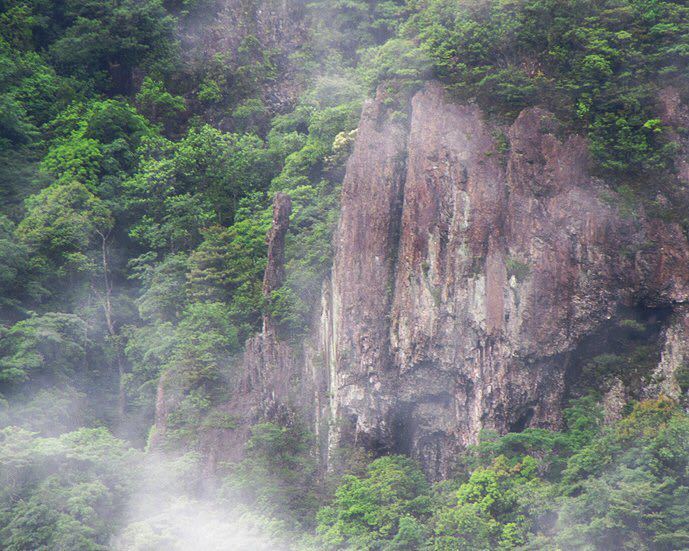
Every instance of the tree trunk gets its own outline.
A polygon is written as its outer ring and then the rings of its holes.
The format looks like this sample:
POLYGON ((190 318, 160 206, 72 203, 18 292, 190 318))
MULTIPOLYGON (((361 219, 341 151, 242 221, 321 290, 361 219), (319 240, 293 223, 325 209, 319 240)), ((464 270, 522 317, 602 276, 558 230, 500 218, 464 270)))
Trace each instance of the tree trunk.
POLYGON ((125 369, 125 361, 119 335, 113 318, 112 295, 112 283, 109 274, 109 266, 108 243, 109 234, 99 233, 101 240, 102 264, 104 284, 104 292, 102 295, 102 304, 108 333, 115 350, 115 357, 117 362, 119 383, 117 409, 119 421, 123 421, 126 412, 125 369))

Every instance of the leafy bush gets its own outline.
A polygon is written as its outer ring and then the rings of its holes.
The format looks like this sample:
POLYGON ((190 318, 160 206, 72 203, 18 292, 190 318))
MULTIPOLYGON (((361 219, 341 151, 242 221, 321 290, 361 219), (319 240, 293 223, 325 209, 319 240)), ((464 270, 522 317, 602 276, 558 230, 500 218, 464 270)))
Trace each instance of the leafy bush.
POLYGON ((345 476, 344 481, 336 491, 332 504, 319 511, 317 529, 324 543, 331 548, 392 549, 404 538, 408 538, 420 530, 414 519, 425 519, 430 512, 430 487, 419 467, 408 458, 401 456, 388 456, 376 460, 370 464, 365 477, 345 476))

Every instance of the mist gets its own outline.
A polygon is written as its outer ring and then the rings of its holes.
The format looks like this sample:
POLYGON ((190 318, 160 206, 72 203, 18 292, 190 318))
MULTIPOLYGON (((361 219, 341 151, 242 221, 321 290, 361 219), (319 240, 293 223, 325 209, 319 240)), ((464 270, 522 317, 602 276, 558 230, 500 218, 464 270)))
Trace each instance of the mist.
POLYGON ((128 498, 124 508, 122 527, 110 542, 110 548, 117 550, 173 549, 177 550, 194 549, 205 551, 216 551, 232 549, 244 550, 255 549, 264 550, 289 548, 283 540, 286 532, 286 523, 264 517, 237 503, 205 496, 202 488, 198 488, 199 465, 200 457, 192 455, 174 459, 151 453, 146 455, 136 467, 135 490, 128 498))

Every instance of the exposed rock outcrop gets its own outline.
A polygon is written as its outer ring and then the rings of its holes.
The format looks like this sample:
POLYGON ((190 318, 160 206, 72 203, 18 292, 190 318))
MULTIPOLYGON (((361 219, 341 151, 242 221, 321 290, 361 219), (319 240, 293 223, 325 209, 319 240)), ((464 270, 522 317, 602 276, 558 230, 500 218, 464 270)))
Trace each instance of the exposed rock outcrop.
POLYGON ((385 446, 389 438, 389 412, 394 399, 388 383, 389 370, 393 364, 389 330, 400 223, 400 214, 405 176, 406 130, 403 124, 388 117, 382 101, 374 101, 366 108, 360 121, 359 132, 365 139, 357 139, 353 153, 349 160, 343 185, 340 221, 335 244, 336 250, 332 275, 332 326, 331 343, 327 343, 332 363, 330 387, 333 418, 340 421, 336 430, 343 431, 342 437, 352 441, 366 438, 362 444, 368 447, 385 446))
POLYGON ((418 458, 433 477, 446 476, 459 449, 475 441, 481 429, 520 430, 528 426, 559 427, 570 353, 581 339, 611 318, 621 304, 671 305, 688 300, 689 246, 679 226, 646 217, 640 207, 633 213, 621 213, 615 193, 591 176, 586 140, 578 136, 556 137, 557 123, 550 113, 536 108, 524 111, 509 129, 488 124, 477 107, 448 103, 440 86, 430 84, 412 99, 409 132, 403 132, 377 99, 366 107, 343 187, 341 214, 332 279, 332 324, 329 392, 337 442, 358 442, 375 449, 407 452, 418 458))
MULTIPOLYGON (((440 86, 431 83, 412 98, 408 120, 386 108, 384 92, 366 104, 343 185, 332 275, 324 284, 320 311, 314 320, 312 333, 297 351, 279 340, 268 316, 261 334, 247 342, 243 363, 243 387, 226 408, 243 420, 238 429, 225 432, 212 448, 229 450, 248 435, 248 424, 264 418, 288 420, 297 414, 314 428, 326 467, 336 446, 362 445, 375 452, 406 452, 419 459, 432 479, 450 473, 456 453, 477 439, 481 428, 502 431, 561 426, 562 406, 575 371, 577 347, 612 320, 622 306, 672 309, 662 336, 665 344, 650 394, 679 392, 674 375, 687 360, 688 317, 683 305, 689 298, 689 245, 679 225, 649 217, 640 205, 626 206, 609 186, 592 176, 586 141, 577 135, 560 137, 557 122, 549 112, 536 108, 523 111, 512 125, 504 128, 488 121, 476 106, 449 102, 440 86)), ((267 296, 282 280, 282 251, 289 212, 286 199, 277 197, 264 290, 267 296)), ((618 384, 611 387, 607 415, 614 418, 626 390, 618 384)))
POLYGON ((678 375, 686 377, 689 373, 689 334, 689 305, 682 305, 676 308, 668 323, 663 335, 663 344, 660 361, 657 368, 653 374, 653 380, 646 390, 650 396, 661 394, 674 399, 680 399, 684 393, 678 380, 678 375))
MULTIPOLYGON (((217 12, 209 18, 209 10, 202 10, 193 18, 186 21, 182 30, 183 54, 191 67, 195 66, 195 61, 217 58, 222 61, 224 74, 229 86, 242 85, 232 74, 238 67, 256 66, 264 61, 263 56, 267 56, 272 64, 279 66, 276 79, 266 79, 261 88, 261 99, 271 112, 282 112, 294 105, 302 88, 301 78, 297 76, 290 56, 307 42, 309 31, 306 4, 303 0, 220 0, 217 12)), ((221 125, 226 123, 220 112, 213 115, 216 123, 221 125)))

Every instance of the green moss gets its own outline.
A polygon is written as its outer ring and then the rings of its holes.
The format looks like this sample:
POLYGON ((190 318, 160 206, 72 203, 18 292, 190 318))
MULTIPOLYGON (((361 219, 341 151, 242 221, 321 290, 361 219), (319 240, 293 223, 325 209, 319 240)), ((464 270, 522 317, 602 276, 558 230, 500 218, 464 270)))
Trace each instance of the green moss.
POLYGON ((648 381, 657 365, 659 354, 657 343, 652 343, 628 346, 625 354, 607 353, 596 356, 584 367, 583 375, 594 387, 602 385, 615 378, 622 380, 626 385, 638 384, 644 381, 648 381))
POLYGON ((496 153, 506 158, 506 156, 510 149, 510 144, 509 139, 507 135, 504 131, 500 130, 495 130, 492 134, 494 140, 496 153))
POLYGON ((637 218, 640 202, 639 198, 635 191, 627 184, 619 186, 616 190, 618 200, 615 206, 619 209, 621 215, 626 218, 637 218))
POLYGON ((530 272, 530 265, 514 257, 508 257, 505 262, 508 277, 514 276, 519 283, 523 282, 528 276, 530 272))
POLYGON ((633 332, 641 333, 645 331, 646 327, 644 324, 632 319, 625 319, 620 321, 618 325, 623 328, 627 329, 633 332))
POLYGON ((430 291, 430 292, 433 299, 435 307, 439 307, 441 303, 441 296, 442 292, 440 287, 435 286, 431 286, 430 291))

